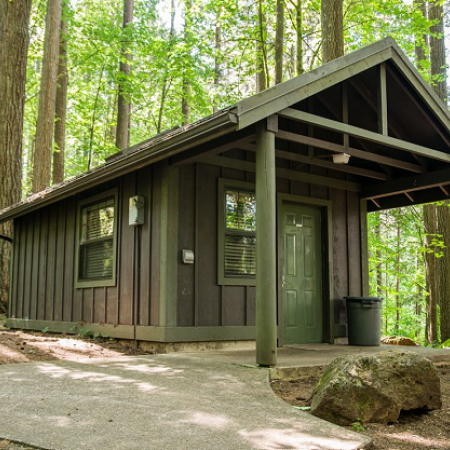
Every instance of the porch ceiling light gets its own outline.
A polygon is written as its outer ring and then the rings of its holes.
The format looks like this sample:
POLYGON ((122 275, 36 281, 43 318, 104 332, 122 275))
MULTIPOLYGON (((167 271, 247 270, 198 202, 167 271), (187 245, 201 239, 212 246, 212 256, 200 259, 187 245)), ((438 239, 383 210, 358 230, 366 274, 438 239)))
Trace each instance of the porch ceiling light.
POLYGON ((350 158, 350 155, 346 153, 335 153, 337 154, 333 154, 333 162, 336 164, 347 164, 350 158))

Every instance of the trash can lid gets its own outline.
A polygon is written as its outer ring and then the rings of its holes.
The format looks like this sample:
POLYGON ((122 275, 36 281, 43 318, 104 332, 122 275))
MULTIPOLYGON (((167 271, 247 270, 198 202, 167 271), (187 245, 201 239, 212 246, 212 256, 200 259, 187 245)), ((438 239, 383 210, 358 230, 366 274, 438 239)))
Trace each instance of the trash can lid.
POLYGON ((343 298, 348 301, 361 302, 371 302, 373 303, 380 302, 384 299, 383 298, 375 297, 366 297, 352 296, 348 296, 343 298))

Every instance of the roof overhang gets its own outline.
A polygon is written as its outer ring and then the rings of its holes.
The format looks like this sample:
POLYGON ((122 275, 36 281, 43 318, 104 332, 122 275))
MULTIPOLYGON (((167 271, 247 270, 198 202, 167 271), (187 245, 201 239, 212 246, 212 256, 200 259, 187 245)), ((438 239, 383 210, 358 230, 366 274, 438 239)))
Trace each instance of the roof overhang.
POLYGON ((0 211, 0 222, 10 220, 73 195, 90 188, 187 150, 193 147, 221 136, 231 133, 237 129, 237 120, 235 109, 232 107, 221 111, 198 122, 185 126, 143 142, 130 148, 125 152, 116 155, 104 164, 80 175, 50 188, 32 195, 22 202, 0 211))

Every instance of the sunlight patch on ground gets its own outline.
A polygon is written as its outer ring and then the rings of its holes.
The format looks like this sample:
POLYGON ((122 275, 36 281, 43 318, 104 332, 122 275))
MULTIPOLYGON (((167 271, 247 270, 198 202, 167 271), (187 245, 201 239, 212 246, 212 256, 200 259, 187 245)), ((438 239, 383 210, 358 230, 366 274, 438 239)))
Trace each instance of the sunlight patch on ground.
POLYGON ((100 343, 67 337, 51 337, 47 335, 42 335, 16 331, 5 331, 0 333, 0 363, 4 364, 28 362, 45 359, 49 360, 58 359, 73 361, 78 361, 83 358, 123 356, 122 352, 113 350, 106 347, 100 343))
POLYGON ((13 350, 4 345, 0 344, 0 355, 7 360, 10 359, 14 361, 15 360, 19 362, 28 362, 29 360, 27 357, 18 351, 13 350))
POLYGON ((106 375, 102 373, 93 372, 75 371, 54 365, 50 364, 39 364, 39 369, 43 374, 48 375, 52 378, 69 378, 73 380, 79 380, 91 382, 102 383, 107 382, 120 385, 121 384, 134 384, 140 390, 144 392, 152 391, 156 389, 163 390, 162 388, 140 380, 123 378, 116 375, 106 375))
POLYGON ((190 415, 188 419, 180 421, 184 423, 189 423, 209 428, 222 429, 227 427, 234 422, 227 417, 220 415, 212 414, 204 412, 195 412, 190 415))
POLYGON ((389 434, 389 438, 397 439, 397 440, 405 442, 411 442, 411 447, 415 447, 419 444, 424 446, 424 448, 433 448, 440 449, 440 448, 448 450, 450 447, 450 440, 447 439, 443 440, 424 438, 418 435, 410 433, 400 433, 396 434, 389 434))
POLYGON ((312 438, 310 434, 305 433, 301 433, 294 429, 278 429, 267 428, 249 432, 242 429, 239 433, 242 437, 249 441, 254 449, 267 450, 292 449, 298 449, 299 442, 303 443, 301 448, 312 450, 323 450, 327 449, 339 450, 354 449, 360 443, 351 439, 345 440, 342 436, 338 439, 324 437, 320 438, 316 436, 312 438))
POLYGON ((174 369, 170 367, 162 366, 152 366, 144 364, 136 365, 119 363, 114 366, 129 371, 134 371, 143 373, 156 374, 154 373, 163 374, 175 374, 182 373, 185 371, 181 369, 174 369))

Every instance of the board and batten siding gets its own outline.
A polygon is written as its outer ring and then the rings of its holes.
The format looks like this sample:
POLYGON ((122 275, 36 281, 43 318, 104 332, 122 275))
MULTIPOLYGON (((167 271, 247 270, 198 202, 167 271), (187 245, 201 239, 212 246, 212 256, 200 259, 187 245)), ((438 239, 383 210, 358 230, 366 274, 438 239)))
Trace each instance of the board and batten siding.
MULTIPOLYGON (((180 168, 179 196, 180 200, 180 224, 178 233, 179 251, 186 249, 193 250, 195 255, 195 265, 178 263, 178 326, 188 327, 217 326, 255 326, 255 288, 251 286, 231 286, 218 284, 218 259, 217 250, 218 228, 218 179, 246 181, 254 183, 254 173, 247 172, 200 163, 180 168)), ((360 202, 356 193, 314 185, 293 180, 277 178, 277 192, 330 201, 332 210, 333 288, 334 324, 346 324, 346 314, 344 296, 361 296, 364 292, 362 269, 362 254, 367 238, 361 234, 360 202)), ((297 170, 319 175, 327 175, 329 170, 317 167, 304 167, 297 170)), ((277 166, 289 168, 289 161, 278 161, 277 166)), ((235 150, 233 157, 244 159, 244 155, 235 150)), ((337 179, 340 175, 345 180, 345 175, 333 174, 337 179)))
POLYGON ((158 267, 151 261, 155 259, 155 246, 151 246, 151 236, 157 234, 158 223, 151 220, 158 217, 158 212, 152 211, 159 208, 159 202, 153 198, 153 167, 147 167, 116 180, 38 210, 15 220, 13 270, 9 315, 13 319, 22 319, 35 322, 33 328, 46 325, 48 321, 71 323, 122 325, 137 324, 147 326, 153 322, 151 300, 152 280, 158 278, 158 267), (114 188, 118 189, 118 200, 117 281, 115 286, 75 288, 76 227, 79 201, 114 188), (142 195, 146 200, 144 225, 137 227, 128 226, 128 199, 135 195, 142 195), (138 277, 138 272, 147 275, 138 277))
MULTIPOLYGON (((13 274, 9 318, 23 320, 15 325, 37 329, 48 328, 57 331, 67 331, 67 324, 81 324, 88 329, 90 324, 106 325, 106 334, 114 337, 149 339, 156 334, 146 333, 145 329, 153 330, 162 325, 161 320, 165 320, 168 327, 184 329, 211 327, 217 332, 218 328, 255 327, 255 289, 251 286, 219 285, 218 280, 218 179, 246 181, 254 184, 254 173, 202 163, 180 167, 176 179, 165 161, 134 172, 115 180, 31 213, 15 220, 13 274), (117 282, 115 286, 82 288, 75 288, 76 227, 79 201, 113 188, 118 188, 117 282), (128 225, 128 207, 129 197, 140 194, 145 200, 145 220, 143 226, 133 227, 128 225), (181 255, 183 249, 194 250, 196 264, 182 264, 181 255), (172 195, 167 179, 177 187, 177 195, 172 195), (162 271, 166 271, 164 287, 162 283, 162 271), (173 175, 165 178, 164 173, 173 175), (173 312, 177 317, 169 317, 173 312)), ((296 181, 277 178, 277 192, 330 201, 332 210, 333 286, 334 323, 346 323, 344 296, 363 294, 362 259, 361 254, 366 244, 361 233, 360 203, 357 194, 296 181)), ((296 170, 324 176, 328 174, 327 168, 301 167, 296 170)), ((237 150, 226 155, 252 162, 255 156, 237 150)), ((277 165, 282 168, 293 168, 288 161, 280 160, 277 165)), ((188 333, 194 341, 197 334, 188 333)))

